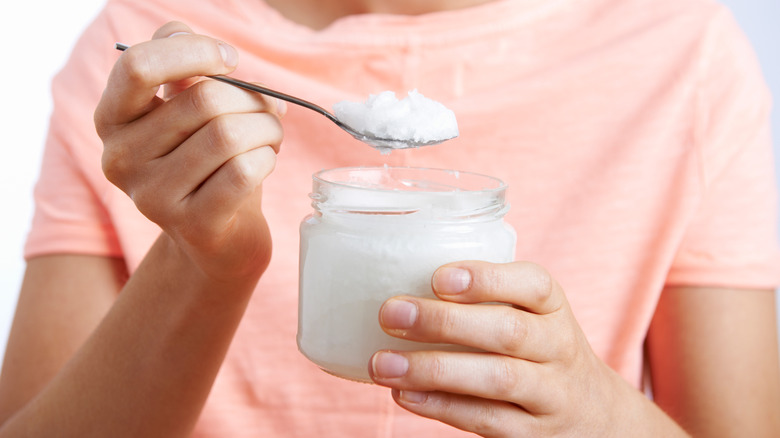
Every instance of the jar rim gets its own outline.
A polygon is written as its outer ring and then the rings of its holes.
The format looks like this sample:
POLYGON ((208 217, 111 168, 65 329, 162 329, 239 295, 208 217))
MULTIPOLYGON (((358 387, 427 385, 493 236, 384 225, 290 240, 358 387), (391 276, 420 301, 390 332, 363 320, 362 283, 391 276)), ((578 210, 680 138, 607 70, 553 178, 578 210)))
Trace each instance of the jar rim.
POLYGON ((314 173, 312 177, 315 183, 323 184, 355 190, 369 190, 373 192, 382 191, 393 192, 434 193, 441 194, 453 192, 482 193, 486 194, 505 191, 508 185, 499 178, 474 172, 430 167, 396 166, 355 166, 324 169, 314 173), (435 175, 437 180, 413 180, 399 181, 397 177, 407 173, 419 173, 432 179, 435 175), (364 176, 374 173, 374 178, 361 180, 353 179, 333 178, 337 175, 354 175, 359 173, 364 176), (376 177, 390 176, 399 185, 387 186, 381 185, 376 177))
POLYGON ((326 169, 313 174, 312 206, 318 213, 364 215, 405 216, 417 218, 434 218, 438 220, 486 220, 491 217, 503 217, 509 206, 504 202, 507 184, 497 178, 473 172, 421 167, 363 166, 326 169))

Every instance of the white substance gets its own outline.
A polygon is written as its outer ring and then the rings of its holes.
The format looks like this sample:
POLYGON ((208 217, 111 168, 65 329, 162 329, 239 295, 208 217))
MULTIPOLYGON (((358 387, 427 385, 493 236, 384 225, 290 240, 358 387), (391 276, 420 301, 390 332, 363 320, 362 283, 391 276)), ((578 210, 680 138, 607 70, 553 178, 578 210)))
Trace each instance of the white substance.
POLYGON ((427 98, 415 90, 409 92, 407 97, 399 101, 393 91, 386 91, 369 97, 365 102, 344 101, 336 103, 333 107, 334 113, 338 119, 368 137, 397 141, 402 143, 399 147, 403 147, 403 142, 424 143, 447 140, 458 136, 459 132, 455 115, 452 111, 439 102, 427 98))
MULTIPOLYGON (((462 191, 403 192, 399 189, 385 191, 339 185, 315 191, 314 198, 322 213, 309 216, 301 224, 299 322, 298 345, 301 352, 324 370, 345 378, 366 382, 370 381, 367 369, 370 356, 378 350, 464 349, 450 345, 423 344, 394 338, 384 333, 378 324, 378 312, 383 302, 392 296, 409 295, 433 298, 430 283, 433 272, 442 264, 462 260, 483 260, 499 263, 513 261, 516 234, 502 219, 505 208, 478 218, 432 219, 430 211, 419 206, 440 204, 443 198, 450 198, 446 204, 437 209, 461 206, 455 199, 476 192, 462 191), (389 211, 398 211, 407 195, 414 196, 404 214, 368 214, 355 212, 354 207, 365 207, 364 211, 377 211, 377 199, 386 198, 391 203, 389 211), (350 207, 346 212, 341 209, 347 199, 350 207)), ((485 206, 486 193, 478 193, 484 196, 481 205, 466 204, 466 211, 485 206)))

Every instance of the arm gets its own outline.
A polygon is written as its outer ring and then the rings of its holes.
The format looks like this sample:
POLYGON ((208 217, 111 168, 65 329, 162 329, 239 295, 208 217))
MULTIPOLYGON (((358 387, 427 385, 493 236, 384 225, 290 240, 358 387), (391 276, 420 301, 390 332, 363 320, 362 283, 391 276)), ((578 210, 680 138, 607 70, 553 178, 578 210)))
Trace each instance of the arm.
POLYGON ((69 255, 58 255, 35 258, 29 261, 19 298, 0 376, 0 423, 4 421, 26 404, 51 380, 97 326, 112 304, 126 277, 124 265, 122 260, 100 257, 69 255))
POLYGON ((647 344, 652 377, 654 398, 659 405, 695 436, 718 437, 770 437, 780 435, 780 366, 778 362, 778 350, 774 292, 769 290, 746 290, 682 287, 672 287, 664 291, 651 326, 647 344))
POLYGON ((184 436, 191 429, 204 402, 254 284, 251 280, 236 284, 216 284, 195 273, 189 262, 181 258, 167 237, 162 236, 113 304, 123 278, 123 264, 120 260, 83 256, 51 256, 31 260, 23 286, 5 361, 0 388, 0 407, 4 422, 0 436, 184 436), (230 302, 220 301, 218 294, 228 292, 232 294, 230 302))
POLYGON ((193 428, 255 285, 270 260, 271 237, 260 207, 262 181, 272 171, 282 134, 275 105, 269 100, 214 81, 195 82, 192 77, 229 73, 237 63, 235 50, 211 38, 195 35, 181 23, 171 23, 158 30, 153 41, 137 44, 119 57, 95 114, 95 125, 104 145, 103 166, 106 177, 131 197, 140 211, 164 230, 133 275, 125 282, 121 262, 97 257, 55 256, 31 260, 21 297, 0 387, 0 436, 126 436, 163 437, 186 436, 193 428), (164 99, 158 96, 159 87, 165 86, 164 99), (166 38, 177 31, 185 34, 166 38))

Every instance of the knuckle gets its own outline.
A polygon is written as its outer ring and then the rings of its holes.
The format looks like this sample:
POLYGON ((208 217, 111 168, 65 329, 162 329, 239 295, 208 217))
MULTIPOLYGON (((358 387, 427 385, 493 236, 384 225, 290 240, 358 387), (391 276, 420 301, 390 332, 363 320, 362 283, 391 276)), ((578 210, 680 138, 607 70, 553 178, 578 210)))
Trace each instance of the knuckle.
POLYGON ((432 325, 433 335, 442 340, 447 340, 452 338, 458 331, 459 324, 460 320, 459 313, 456 308, 439 306, 438 305, 436 311, 433 312, 432 317, 434 323, 432 325))
POLYGON ((206 154, 227 158, 232 157, 236 146, 240 141, 235 124, 232 122, 232 118, 227 116, 218 116, 210 121, 206 126, 206 154))
MULTIPOLYGON (((578 395, 573 395, 572 385, 578 385, 579 382, 569 380, 568 384, 556 383, 550 383, 544 386, 546 393, 543 407, 536 409, 541 414, 551 414, 579 406, 581 402, 587 403, 588 397, 582 397, 578 395)), ((554 421, 547 421, 544 427, 549 431, 559 433, 561 425, 554 421)))
POLYGON ((154 222, 159 224, 165 222, 169 212, 164 203, 164 191, 159 191, 159 181, 152 176, 155 172, 147 172, 135 165, 126 152, 120 149, 107 148, 102 155, 102 168, 107 180, 126 193, 134 203, 139 212, 154 222))
POLYGON ((577 331, 570 325, 566 325, 567 329, 559 330, 560 334, 559 343, 567 352, 572 352, 579 351, 579 348, 575 348, 581 344, 577 331))
POLYGON ((527 276, 531 289, 531 293, 529 297, 529 302, 535 307, 544 306, 549 300, 553 292, 553 285, 554 283, 551 275, 546 269, 536 264, 528 264, 527 276))
POLYGON ((526 344, 529 336, 529 329, 526 321, 517 317, 514 313, 514 309, 506 308, 503 312, 512 314, 499 317, 504 323, 503 333, 499 333, 498 337, 502 351, 509 355, 516 356, 521 354, 522 346, 526 344))
POLYGON ((506 280, 504 276, 494 265, 488 264, 482 264, 485 268, 476 270, 474 274, 477 278, 472 282, 481 284, 481 289, 489 291, 493 291, 502 290, 506 285, 506 280))
POLYGON ((434 355, 430 359, 428 366, 428 374, 429 382, 432 387, 440 387, 446 380, 448 373, 448 369, 445 361, 443 358, 434 355))
POLYGON ((238 191, 244 191, 252 186, 252 169, 247 160, 245 160, 240 157, 236 157, 229 162, 228 170, 229 172, 229 183, 238 191))
POLYGON ((253 132, 258 135, 254 139, 255 146, 266 145, 270 146, 277 154, 280 150, 280 146, 284 136, 284 130, 280 119, 276 116, 270 113, 254 113, 250 115, 253 132))
POLYGON ((495 367, 493 367, 492 371, 489 375, 489 379, 488 386, 494 389, 497 399, 502 400, 510 400, 514 398, 521 383, 519 374, 511 362, 510 358, 502 358, 502 360, 498 360, 495 367))
POLYGON ((104 98, 101 98, 100 102, 99 102, 93 115, 93 122, 97 134, 100 139, 105 141, 109 136, 111 131, 107 119, 107 114, 106 104, 104 98))
POLYGON ((130 85, 140 87, 146 87, 150 84, 152 76, 152 69, 149 63, 148 57, 144 55, 143 51, 138 48, 131 48, 125 51, 118 61, 118 65, 123 77, 130 85))
POLYGON ((498 418, 496 408, 493 403, 482 403, 476 406, 477 411, 473 417, 473 432, 480 436, 492 437, 501 436, 500 431, 502 430, 501 423, 498 418))
POLYGON ((579 334, 573 329, 566 330, 560 330, 558 336, 557 347, 554 352, 555 356, 562 362, 566 364, 570 364, 575 363, 583 359, 583 351, 581 347, 581 342, 579 334))
POLYGON ((113 184, 121 188, 126 175, 129 173, 129 164, 125 153, 122 152, 122 149, 105 145, 101 160, 102 170, 107 179, 113 184))
MULTIPOLYGON (((438 397, 433 399, 436 403, 436 407, 442 411, 444 417, 450 418, 459 417, 461 410, 461 404, 452 397, 438 397)), ((428 400, 432 400, 430 397, 428 400)))
POLYGON ((284 136, 284 132, 283 127, 281 121, 278 117, 271 114, 266 114, 267 126, 268 133, 269 139, 269 143, 273 146, 277 153, 279 152, 279 146, 282 141, 284 136))
POLYGON ((166 225, 172 222, 170 219, 174 213, 174 209, 170 199, 163 192, 159 190, 159 186, 152 181, 144 179, 134 186, 130 192, 130 196, 139 211, 150 220, 160 225, 166 225))
POLYGON ((205 80, 196 83, 189 88, 187 95, 189 100, 189 104, 194 111, 196 115, 204 119, 210 119, 220 114, 222 110, 222 106, 221 102, 223 90, 222 84, 211 80, 205 80))
POLYGON ((161 209, 156 201, 144 187, 137 187, 133 192, 132 199, 135 204, 137 209, 149 219, 157 223, 165 222, 161 216, 161 209))

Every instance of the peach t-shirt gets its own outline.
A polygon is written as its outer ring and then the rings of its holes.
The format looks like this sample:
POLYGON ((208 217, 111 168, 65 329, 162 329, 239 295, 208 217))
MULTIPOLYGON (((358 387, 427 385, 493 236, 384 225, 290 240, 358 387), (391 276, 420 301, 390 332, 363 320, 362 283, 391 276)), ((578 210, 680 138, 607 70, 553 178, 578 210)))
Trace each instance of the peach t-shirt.
POLYGON ((241 58, 235 77, 261 82, 328 107, 339 100, 361 100, 384 89, 403 93, 414 88, 451 108, 458 117, 461 136, 444 145, 382 155, 354 140, 317 113, 291 105, 284 120, 285 140, 274 172, 264 185, 264 209, 274 235, 274 257, 255 293, 202 414, 195 436, 210 437, 359 437, 459 436, 463 433, 431 420, 416 417, 394 405, 387 389, 337 379, 311 365, 296 349, 298 223, 310 210, 311 173, 324 168, 385 164, 446 168, 490 174, 506 181, 511 209, 506 219, 518 231, 517 258, 544 264, 561 283, 595 352, 629 381, 640 386, 643 341, 660 292, 665 285, 707 285, 746 288, 774 288, 780 281, 775 215, 776 203, 768 122, 769 96, 751 50, 726 9, 708 0, 501 0, 468 9, 417 16, 361 15, 347 17, 318 32, 290 22, 259 0, 111 0, 85 33, 53 85, 54 109, 40 180, 36 189, 37 209, 26 249, 27 258, 49 253, 82 253, 124 257, 130 271, 135 269, 160 230, 139 214, 130 199, 104 179, 100 165, 102 146, 93 128, 92 114, 116 57, 114 41, 132 44, 148 39, 156 28, 170 20, 183 20, 197 32, 215 36, 237 47, 241 58))

